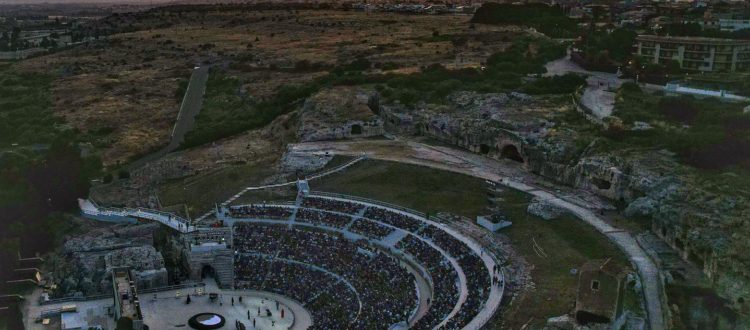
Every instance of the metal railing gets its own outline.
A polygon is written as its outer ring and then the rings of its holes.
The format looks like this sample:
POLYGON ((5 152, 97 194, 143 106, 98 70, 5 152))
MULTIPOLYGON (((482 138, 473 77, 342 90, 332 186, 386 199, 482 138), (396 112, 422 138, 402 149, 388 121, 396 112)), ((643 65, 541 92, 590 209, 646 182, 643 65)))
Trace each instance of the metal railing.
POLYGON ((338 198, 356 201, 377 205, 399 210, 408 213, 419 216, 426 219, 426 214, 422 212, 413 209, 390 203, 361 197, 342 194, 318 191, 311 191, 310 197, 329 197, 338 198))
POLYGON ((109 298, 113 298, 113 294, 100 294, 98 295, 85 296, 75 297, 70 297, 60 298, 45 300, 40 299, 39 304, 44 305, 56 304, 70 302, 79 302, 84 301, 104 299, 109 298))

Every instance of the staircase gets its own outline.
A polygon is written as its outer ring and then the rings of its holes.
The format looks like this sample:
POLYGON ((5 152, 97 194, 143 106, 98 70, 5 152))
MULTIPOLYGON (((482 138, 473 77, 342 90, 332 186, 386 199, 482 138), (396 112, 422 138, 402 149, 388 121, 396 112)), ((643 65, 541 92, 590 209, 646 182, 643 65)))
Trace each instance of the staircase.
POLYGON ((213 264, 216 275, 216 279, 220 287, 225 288, 231 288, 233 284, 233 277, 234 279, 233 270, 234 266, 233 260, 233 256, 230 251, 227 251, 231 253, 217 255, 213 264))

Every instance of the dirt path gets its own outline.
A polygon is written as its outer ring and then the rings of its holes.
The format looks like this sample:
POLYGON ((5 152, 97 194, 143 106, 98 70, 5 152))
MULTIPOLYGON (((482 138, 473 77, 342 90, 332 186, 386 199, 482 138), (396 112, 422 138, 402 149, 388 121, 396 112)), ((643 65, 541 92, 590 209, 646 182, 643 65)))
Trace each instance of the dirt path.
POLYGON ((659 270, 653 261, 649 258, 630 233, 612 226, 596 215, 595 211, 601 208, 605 203, 588 193, 565 187, 554 186, 514 165, 453 148, 432 146, 412 141, 390 140, 358 140, 339 142, 314 142, 289 145, 290 152, 315 154, 329 152, 342 155, 360 155, 364 152, 370 158, 418 165, 465 174, 496 182, 546 200, 567 210, 605 235, 625 253, 636 267, 641 278, 650 328, 656 330, 665 328, 664 307, 661 298, 661 282, 659 270))

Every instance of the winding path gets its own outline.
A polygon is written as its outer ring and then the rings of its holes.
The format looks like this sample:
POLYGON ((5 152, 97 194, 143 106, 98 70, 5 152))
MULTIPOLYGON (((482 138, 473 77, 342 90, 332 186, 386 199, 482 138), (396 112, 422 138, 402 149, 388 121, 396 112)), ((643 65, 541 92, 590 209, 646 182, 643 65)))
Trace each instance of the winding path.
POLYGON ((468 175, 499 183, 506 186, 544 199, 551 203, 567 210, 605 235, 624 252, 635 266, 640 275, 648 318, 649 328, 653 330, 665 329, 665 307, 661 298, 662 288, 660 273, 658 268, 629 232, 613 227, 595 214, 596 207, 582 200, 563 195, 563 191, 574 195, 571 189, 561 188, 556 191, 531 183, 541 179, 520 169, 517 165, 510 166, 502 162, 469 152, 452 148, 433 146, 411 141, 360 140, 358 141, 330 142, 312 142, 290 145, 289 151, 300 154, 308 153, 312 154, 329 153, 341 155, 359 155, 365 152, 369 158, 419 165, 468 175))

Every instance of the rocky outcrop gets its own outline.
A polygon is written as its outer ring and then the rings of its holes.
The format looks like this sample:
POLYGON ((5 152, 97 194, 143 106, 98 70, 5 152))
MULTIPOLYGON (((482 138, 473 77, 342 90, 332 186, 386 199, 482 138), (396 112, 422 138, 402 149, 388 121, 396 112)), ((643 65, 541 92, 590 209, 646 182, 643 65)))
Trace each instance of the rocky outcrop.
POLYGON ((297 136, 301 142, 378 136, 383 134, 383 121, 376 115, 379 111, 379 98, 376 92, 359 88, 347 87, 337 87, 319 92, 306 100, 300 112, 300 121, 297 136))
POLYGON ((280 168, 282 172, 293 173, 299 171, 306 173, 312 173, 323 168, 333 158, 334 154, 320 154, 312 155, 307 153, 299 154, 288 151, 282 156, 280 168))
POLYGON ((95 230, 83 235, 69 238, 64 245, 64 254, 53 256, 50 264, 50 271, 45 274, 50 282, 59 284, 54 296, 92 295, 111 292, 111 268, 123 266, 131 267, 136 275, 137 284, 141 288, 147 288, 168 285, 168 276, 163 257, 152 245, 153 239, 153 231, 159 226, 155 224, 120 227, 95 230))
POLYGON ((564 209, 560 207, 550 203, 546 200, 538 197, 534 197, 527 207, 527 212, 533 215, 538 216, 546 220, 551 220, 557 218, 566 212, 564 209))
MULTIPOLYGON (((563 117, 568 110, 561 110, 559 105, 545 103, 541 100, 507 94, 480 94, 472 92, 459 92, 447 96, 447 104, 419 104, 411 108, 398 104, 381 104, 381 113, 387 130, 395 133, 422 135, 496 159, 517 161, 527 170, 561 184, 594 192, 615 202, 624 208, 624 216, 651 217, 653 231, 683 257, 701 267, 722 296, 733 302, 735 309, 750 311, 750 260, 744 256, 750 250, 750 221, 750 208, 747 200, 724 189, 707 188, 710 183, 693 170, 679 163, 671 153, 662 150, 616 149, 601 144, 595 138, 586 145, 581 144, 580 132, 563 117)), ((544 205, 537 202, 532 204, 528 211, 551 217, 544 205)))
POLYGON ((457 92, 448 96, 448 105, 419 104, 414 110, 400 105, 382 105, 380 115, 384 118, 386 130, 402 134, 415 134, 427 136, 463 148, 498 159, 507 159, 526 164, 529 151, 526 147, 535 143, 548 134, 553 124, 542 115, 534 116, 535 104, 522 94, 480 94, 473 92, 457 92))

